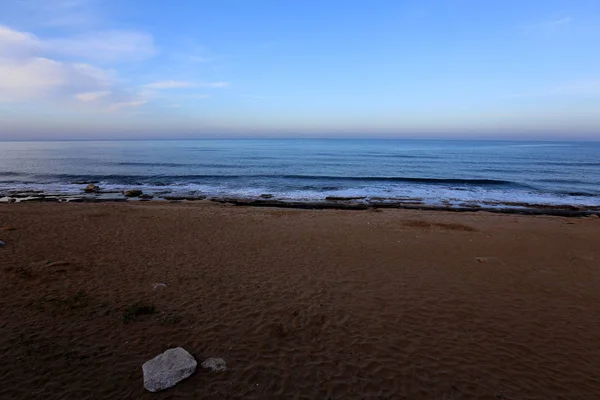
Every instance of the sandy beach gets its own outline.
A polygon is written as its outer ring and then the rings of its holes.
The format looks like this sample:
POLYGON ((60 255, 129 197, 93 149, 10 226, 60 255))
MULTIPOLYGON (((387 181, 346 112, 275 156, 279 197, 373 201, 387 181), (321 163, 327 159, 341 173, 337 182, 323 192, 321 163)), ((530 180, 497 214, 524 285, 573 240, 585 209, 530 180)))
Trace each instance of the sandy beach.
POLYGON ((143 202, 86 204, 0 204, 0 293, 1 399, 433 399, 599 399, 600 391, 600 217, 575 218, 407 210, 307 210, 243 207, 205 202, 143 202), (228 371, 217 373, 200 370, 174 388, 156 395, 143 390, 141 364, 167 349, 181 345, 199 360, 219 356, 227 361, 228 371), (150 312, 137 314, 144 305, 150 312))

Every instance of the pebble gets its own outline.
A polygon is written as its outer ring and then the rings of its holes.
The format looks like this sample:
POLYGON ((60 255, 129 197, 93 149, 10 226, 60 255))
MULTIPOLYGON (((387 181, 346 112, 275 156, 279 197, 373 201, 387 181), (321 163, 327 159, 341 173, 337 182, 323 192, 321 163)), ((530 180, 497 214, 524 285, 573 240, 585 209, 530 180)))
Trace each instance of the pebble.
POLYGON ((215 372, 219 372, 227 370, 226 366, 226 362, 221 358, 208 358, 201 364, 202 368, 209 369, 210 369, 215 372))

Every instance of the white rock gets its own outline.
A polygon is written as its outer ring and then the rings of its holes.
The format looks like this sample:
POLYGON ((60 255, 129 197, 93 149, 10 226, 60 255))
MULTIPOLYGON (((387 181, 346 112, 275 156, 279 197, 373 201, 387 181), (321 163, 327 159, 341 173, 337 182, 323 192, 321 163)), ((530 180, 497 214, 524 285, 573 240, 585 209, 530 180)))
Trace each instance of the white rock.
POLYGON ((225 371, 227 368, 226 369, 226 364, 224 360, 220 358, 208 358, 201 364, 202 368, 210 369, 215 372, 225 371))
POLYGON ((151 286, 153 286, 153 290, 157 290, 166 288, 168 285, 164 283, 155 283, 151 286))
POLYGON ((151 392, 156 392, 167 389, 173 386, 192 375, 196 369, 197 363, 193 356, 181 347, 168 350, 143 364, 144 388, 151 392))

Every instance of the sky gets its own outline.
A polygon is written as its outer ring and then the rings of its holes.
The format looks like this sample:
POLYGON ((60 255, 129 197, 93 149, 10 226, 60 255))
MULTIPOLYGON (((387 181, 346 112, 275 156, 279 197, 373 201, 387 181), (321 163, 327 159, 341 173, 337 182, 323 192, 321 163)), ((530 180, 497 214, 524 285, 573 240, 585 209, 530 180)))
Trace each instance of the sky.
POLYGON ((600 0, 359 0, 0 0, 0 139, 100 139, 238 137, 352 137, 582 139, 600 140, 600 0))

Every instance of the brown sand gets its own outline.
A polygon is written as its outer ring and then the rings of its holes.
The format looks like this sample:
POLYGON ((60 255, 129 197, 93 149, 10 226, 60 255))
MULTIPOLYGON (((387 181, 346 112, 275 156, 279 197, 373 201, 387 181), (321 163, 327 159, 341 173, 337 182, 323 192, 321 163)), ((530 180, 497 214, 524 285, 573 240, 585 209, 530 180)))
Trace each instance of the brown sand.
POLYGON ((13 204, 0 206, 0 225, 17 229, 0 231, 0 238, 8 244, 0 250, 0 399, 232 399, 600 399, 600 219, 390 210, 380 212, 323 210, 319 211, 246 208, 212 204, 13 204), (212 356, 225 358, 230 369, 222 374, 200 370, 173 389, 156 395, 144 391, 140 365, 160 352, 181 345, 199 360, 212 356), (124 308, 141 301, 156 307, 158 313, 123 322, 124 308), (166 283, 169 287, 153 290, 153 283, 166 283))

